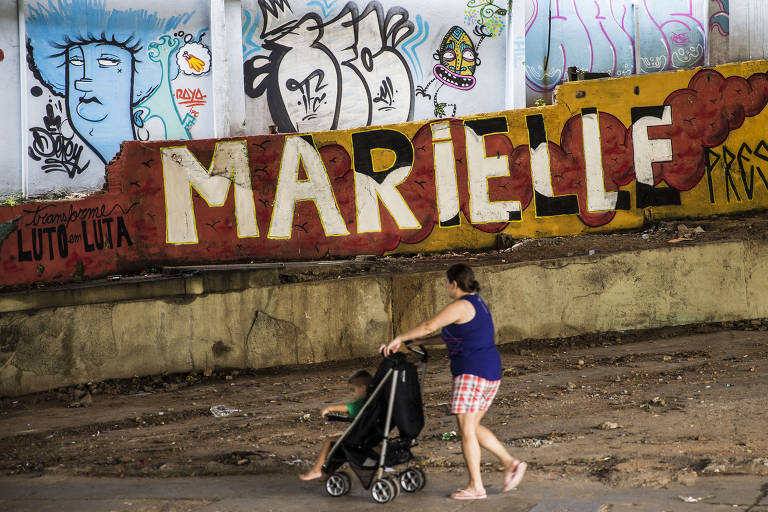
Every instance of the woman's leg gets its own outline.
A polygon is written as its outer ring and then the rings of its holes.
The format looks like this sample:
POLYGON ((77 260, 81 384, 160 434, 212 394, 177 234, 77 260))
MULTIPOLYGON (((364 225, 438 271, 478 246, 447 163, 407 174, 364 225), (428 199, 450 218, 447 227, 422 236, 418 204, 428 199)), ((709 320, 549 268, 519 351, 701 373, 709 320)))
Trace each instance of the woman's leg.
POLYGON ((466 490, 472 493, 477 494, 485 492, 480 471, 480 462, 481 458, 480 443, 478 437, 478 430, 479 422, 484 412, 457 413, 457 421, 461 436, 462 449, 469 475, 469 483, 466 490))
POLYGON ((511 456, 504 446, 488 428, 482 425, 478 424, 477 429, 477 435, 480 445, 495 455, 502 463, 506 468, 513 467, 517 464, 518 460, 511 456))
POLYGON ((504 464, 504 476, 503 491, 507 491, 516 488, 519 484, 523 477, 527 468, 527 464, 518 460, 511 456, 504 446, 489 429, 479 424, 477 430, 477 435, 480 445, 493 453, 504 464))
MULTIPOLYGON (((486 427, 480 424, 485 411, 477 412, 476 436, 480 446, 488 450, 492 453, 503 463, 505 476, 503 491, 514 489, 521 481, 527 467, 527 465, 511 456, 504 446, 493 433, 486 427)), ((479 471, 479 457, 478 459, 478 473, 479 471)))

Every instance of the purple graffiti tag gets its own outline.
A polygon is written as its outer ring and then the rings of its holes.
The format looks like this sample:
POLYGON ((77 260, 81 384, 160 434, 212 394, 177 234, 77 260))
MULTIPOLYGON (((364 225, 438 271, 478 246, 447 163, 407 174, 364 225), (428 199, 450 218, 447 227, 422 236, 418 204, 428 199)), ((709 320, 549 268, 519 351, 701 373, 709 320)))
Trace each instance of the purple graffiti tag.
MULTIPOLYGON (((586 33, 589 42, 590 56, 590 60, 589 71, 593 71, 594 65, 594 48, 590 32, 583 20, 576 4, 576 0, 572 0, 574 9, 579 20, 586 33)), ((559 9, 559 1, 558 3, 558 11, 559 9)), ((565 65, 564 68, 568 68, 565 65)))
POLYGON ((690 41, 690 39, 687 33, 682 33, 678 34, 673 32, 673 36, 671 38, 672 43, 676 45, 682 46, 686 46, 690 41))

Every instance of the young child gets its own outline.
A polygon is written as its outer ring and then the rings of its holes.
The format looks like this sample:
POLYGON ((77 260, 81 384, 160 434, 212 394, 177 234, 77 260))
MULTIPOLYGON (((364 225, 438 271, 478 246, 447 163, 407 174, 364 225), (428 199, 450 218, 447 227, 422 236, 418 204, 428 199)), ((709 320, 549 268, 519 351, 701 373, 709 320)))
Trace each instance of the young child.
MULTIPOLYGON (((347 413, 352 419, 359 413, 365 401, 367 389, 372 379, 370 373, 364 370, 357 370, 348 380, 349 389, 352 393, 353 401, 348 403, 342 403, 330 405, 322 408, 321 413, 323 417, 330 413, 347 413)), ((306 473, 299 475, 300 480, 312 480, 322 477, 322 467, 329 452, 332 445, 338 440, 340 436, 331 436, 325 439, 322 449, 314 466, 306 473)))

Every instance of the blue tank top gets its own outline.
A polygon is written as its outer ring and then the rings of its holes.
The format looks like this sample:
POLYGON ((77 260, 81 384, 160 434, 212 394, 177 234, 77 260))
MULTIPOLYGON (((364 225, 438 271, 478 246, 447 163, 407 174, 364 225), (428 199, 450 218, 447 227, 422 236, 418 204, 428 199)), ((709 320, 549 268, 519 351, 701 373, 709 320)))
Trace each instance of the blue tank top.
POLYGON ((441 334, 449 353, 451 372, 454 377, 463 374, 469 374, 493 381, 501 379, 501 358, 495 344, 494 329, 493 321, 490 312, 481 297, 475 294, 468 294, 460 299, 470 302, 475 310, 475 317, 470 321, 463 324, 450 324, 442 329, 441 334))

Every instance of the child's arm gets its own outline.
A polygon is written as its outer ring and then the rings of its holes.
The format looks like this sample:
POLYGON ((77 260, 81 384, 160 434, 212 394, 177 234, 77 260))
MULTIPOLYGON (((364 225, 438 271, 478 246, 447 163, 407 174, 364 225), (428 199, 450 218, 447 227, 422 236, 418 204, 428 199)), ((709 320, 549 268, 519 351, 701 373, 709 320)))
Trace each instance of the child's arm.
POLYGON ((339 404, 335 404, 327 406, 322 408, 321 412, 321 416, 325 416, 330 413, 347 413, 348 411, 346 403, 341 403, 339 404))

